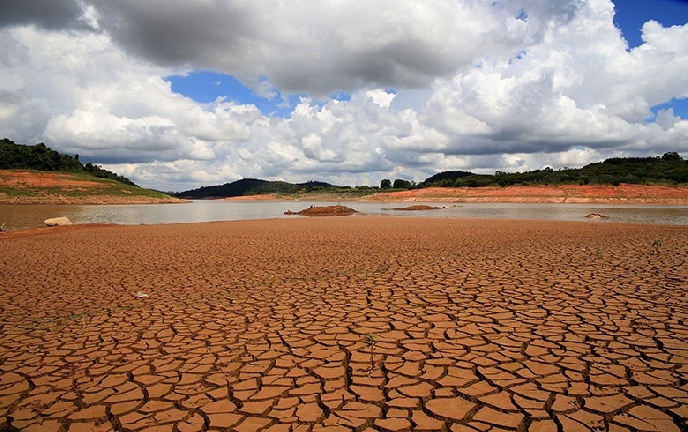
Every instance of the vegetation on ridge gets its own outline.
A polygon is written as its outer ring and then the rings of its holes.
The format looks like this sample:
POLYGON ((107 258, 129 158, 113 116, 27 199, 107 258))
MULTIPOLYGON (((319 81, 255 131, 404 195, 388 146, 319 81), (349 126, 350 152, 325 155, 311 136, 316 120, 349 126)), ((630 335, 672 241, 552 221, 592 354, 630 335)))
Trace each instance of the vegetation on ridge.
POLYGON ((339 188, 324 182, 310 181, 305 183, 293 184, 282 181, 272 181, 250 178, 246 178, 237 181, 216 186, 206 186, 191 190, 175 194, 176 197, 186 199, 207 199, 249 195, 276 194, 295 194, 303 192, 308 193, 331 190, 339 188))
POLYGON ((446 171, 438 173, 417 184, 412 181, 397 179, 393 182, 389 179, 383 179, 379 186, 334 186, 327 183, 313 182, 294 184, 281 181, 269 181, 257 179, 244 179, 218 186, 208 186, 176 194, 178 198, 197 199, 220 198, 274 193, 286 195, 323 193, 348 197, 367 195, 372 193, 433 187, 475 187, 488 186, 497 187, 516 186, 585 185, 608 185, 617 186, 623 183, 641 185, 681 185, 688 184, 688 163, 677 152, 667 152, 663 156, 638 158, 613 158, 597 163, 590 164, 578 169, 565 168, 557 170, 547 167, 542 170, 512 173, 497 171, 494 175, 478 174, 467 171, 446 171))
MULTIPOLYGON (((188 199, 207 199, 269 194, 292 195, 327 194, 344 198, 361 197, 372 193, 433 187, 470 187, 491 186, 496 187, 517 186, 608 185, 617 186, 622 184, 675 186, 688 184, 688 162, 675 152, 668 152, 661 156, 646 157, 612 158, 575 169, 566 168, 555 170, 549 167, 539 170, 514 173, 498 171, 493 174, 478 174, 468 171, 446 171, 438 173, 419 183, 403 179, 382 179, 379 186, 337 186, 318 181, 294 184, 283 181, 273 181, 251 178, 247 178, 217 186, 205 186, 173 195, 179 198, 188 199)), ((41 143, 31 146, 18 144, 3 138, 0 142, 0 169, 24 169, 42 171, 58 171, 114 180, 124 185, 136 186, 131 180, 90 163, 82 164, 78 155, 71 156, 58 153, 41 143)))
POLYGON ((0 142, 0 203, 71 204, 140 203, 176 202, 177 200, 164 193, 142 188, 136 185, 129 179, 90 163, 82 164, 78 155, 71 156, 63 154, 49 148, 42 143, 33 146, 18 144, 3 138, 0 142))
POLYGON ((669 152, 660 157, 645 157, 611 158, 602 162, 589 164, 579 169, 564 168, 558 171, 548 167, 541 170, 511 173, 498 171, 493 175, 483 175, 460 171, 448 171, 437 174, 427 179, 417 186, 422 187, 436 186, 445 187, 512 186, 547 185, 608 185, 617 186, 623 183, 641 185, 679 185, 688 183, 688 163, 677 152, 669 152))
POLYGON ((104 169, 100 166, 89 163, 82 164, 79 159, 79 155, 70 156, 65 154, 60 153, 47 147, 44 143, 39 143, 33 146, 29 145, 17 144, 6 138, 0 140, 0 169, 8 170, 27 169, 25 170, 71 172, 76 173, 85 172, 94 177, 101 178, 111 179, 126 185, 136 186, 131 180, 118 174, 104 169))

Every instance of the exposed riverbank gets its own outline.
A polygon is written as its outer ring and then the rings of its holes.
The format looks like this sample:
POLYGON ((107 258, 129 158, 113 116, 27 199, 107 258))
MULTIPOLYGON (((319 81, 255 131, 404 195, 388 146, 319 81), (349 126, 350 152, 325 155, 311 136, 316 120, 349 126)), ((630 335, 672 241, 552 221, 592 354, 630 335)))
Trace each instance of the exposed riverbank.
MULTIPOLYGON (((688 205, 688 186, 654 186, 622 184, 618 186, 574 185, 441 188, 437 187, 387 192, 380 191, 364 195, 359 193, 312 193, 252 195, 226 198, 231 201, 258 201, 281 200, 336 202, 340 201, 357 202, 423 202, 466 203, 565 203, 588 204, 637 204, 688 205)), ((65 173, 22 171, 0 171, 0 204, 133 204, 178 203, 184 201, 166 194, 95 177, 65 173)))
POLYGON ((245 196, 226 198, 233 201, 250 200, 301 200, 334 202, 341 201, 417 202, 486 203, 564 203, 587 204, 635 204, 688 205, 688 186, 652 186, 623 184, 619 186, 575 185, 489 187, 438 188, 434 187, 402 191, 373 193, 366 195, 315 193, 284 195, 273 194, 245 196))

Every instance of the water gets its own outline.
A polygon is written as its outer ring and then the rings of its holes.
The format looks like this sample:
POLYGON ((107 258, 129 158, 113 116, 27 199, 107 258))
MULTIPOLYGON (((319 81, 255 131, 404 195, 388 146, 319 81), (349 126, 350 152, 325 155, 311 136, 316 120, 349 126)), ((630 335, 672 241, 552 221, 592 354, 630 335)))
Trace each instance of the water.
MULTIPOLYGON (((310 206, 334 205, 329 203, 306 201, 194 201, 189 203, 149 205, 0 205, 0 226, 4 222, 6 231, 42 227, 45 219, 65 215, 74 223, 143 224, 188 223, 218 221, 284 218, 292 218, 300 216, 284 216, 284 211, 291 210, 295 212, 310 206)), ((455 204, 451 203, 367 202, 341 202, 340 204, 356 209, 363 214, 414 217, 517 219, 667 224, 672 225, 688 225, 688 206, 663 206, 635 205, 631 206, 576 204, 475 203, 455 204), (388 210, 395 207, 405 207, 422 204, 439 207, 448 206, 440 210, 418 211, 408 211, 388 210), (588 213, 599 213, 610 217, 606 219, 585 219, 588 213)))

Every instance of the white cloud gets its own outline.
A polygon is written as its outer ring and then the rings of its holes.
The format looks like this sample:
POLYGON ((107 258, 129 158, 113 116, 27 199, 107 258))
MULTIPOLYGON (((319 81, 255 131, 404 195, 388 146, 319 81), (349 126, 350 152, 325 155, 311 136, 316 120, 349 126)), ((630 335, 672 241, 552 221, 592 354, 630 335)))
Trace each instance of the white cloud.
POLYGON ((669 109, 659 112, 654 122, 651 107, 688 94, 688 25, 665 28, 651 21, 643 25, 643 45, 629 51, 613 21, 613 4, 608 0, 505 0, 494 4, 477 0, 390 1, 306 1, 287 7, 281 2, 200 2, 80 1, 59 0, 53 16, 11 1, 16 12, 0 23, 0 131, 11 140, 27 143, 43 141, 61 150, 91 158, 144 185, 165 190, 178 190, 250 177, 304 181, 315 179, 341 184, 379 184, 379 179, 402 177, 419 181, 439 171, 460 169, 484 172, 584 165, 610 156, 660 154, 666 151, 688 152, 688 123, 669 109), (254 106, 218 100, 205 105, 173 92, 163 77, 205 67, 234 75, 266 97, 306 93, 287 118, 269 117, 254 106), (343 102, 326 97, 336 91, 348 91, 352 98, 343 102))

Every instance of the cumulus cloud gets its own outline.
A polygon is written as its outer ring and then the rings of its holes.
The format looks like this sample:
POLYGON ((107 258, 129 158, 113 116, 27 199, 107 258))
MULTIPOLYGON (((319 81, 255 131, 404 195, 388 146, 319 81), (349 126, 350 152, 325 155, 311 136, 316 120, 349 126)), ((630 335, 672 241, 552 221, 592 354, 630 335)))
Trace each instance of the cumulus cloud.
POLYGON ((3 0, 3 4, 0 7, 0 27, 30 24, 34 24, 47 29, 55 29, 76 28, 83 27, 83 23, 80 19, 84 13, 84 9, 83 5, 73 0, 54 0, 48 1, 26 0, 3 0))
POLYGON ((315 179, 341 184, 379 184, 380 179, 401 177, 419 181, 441 170, 508 171, 582 165, 612 156, 657 154, 688 150, 688 122, 667 108, 654 116, 650 108, 675 98, 688 98, 688 25, 667 28, 653 21, 643 25, 643 44, 630 51, 613 21, 614 9, 611 0, 513 0, 354 1, 310 0, 289 4, 279 1, 203 1, 9 0, 0 5, 0 132, 17 142, 41 142, 108 166, 144 185, 165 190, 178 190, 250 177, 304 181, 315 179), (164 77, 196 70, 212 70, 233 75, 265 96, 304 94, 285 118, 264 114, 254 105, 219 100, 203 104, 174 92, 164 77), (350 99, 340 101, 327 96, 341 90, 350 94, 350 99))
POLYGON ((512 54, 521 48, 542 38, 547 27, 570 21, 582 4, 582 0, 509 1, 492 3, 476 0, 436 0, 425 2, 401 2, 394 0, 365 1, 311 0, 287 3, 277 0, 247 2, 242 0, 216 1, 117 0, 45 0, 13 0, 5 6, 4 25, 32 23, 48 29, 73 27, 78 23, 88 23, 106 33, 126 51, 157 64, 175 67, 186 66, 228 72, 243 78, 246 83, 256 83, 254 77, 265 76, 276 87, 284 91, 325 96, 339 90, 352 91, 364 87, 424 87, 440 76, 449 76, 461 68, 469 67, 486 52, 496 55, 512 54), (524 6, 533 11, 526 20, 517 16, 524 6))

